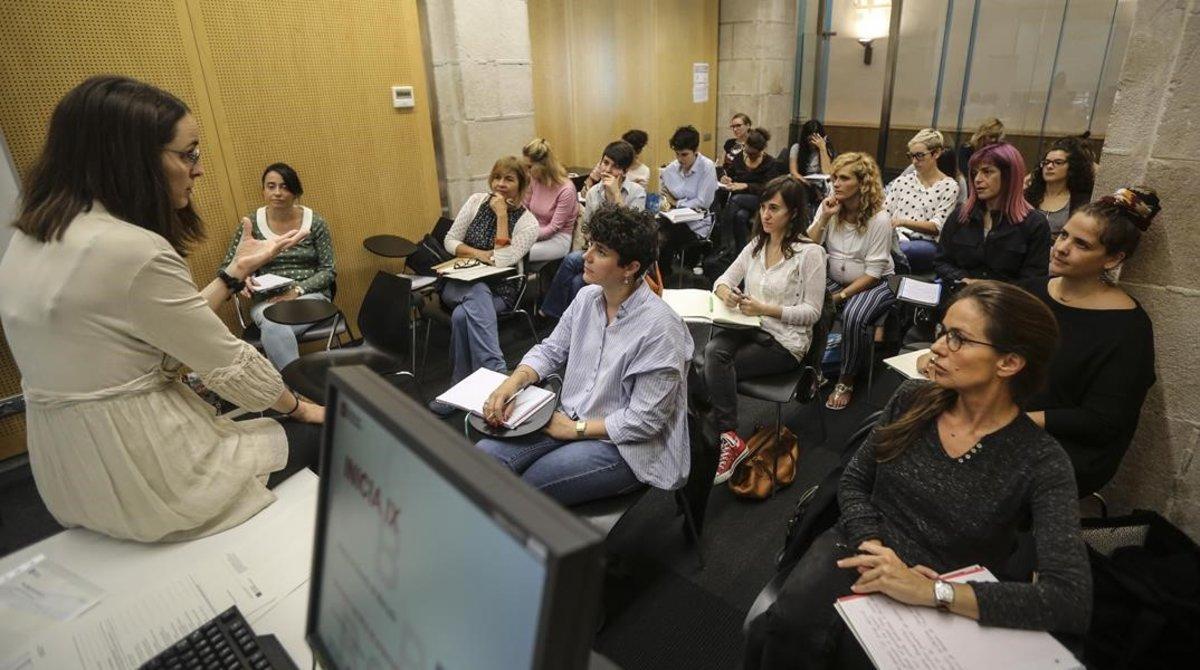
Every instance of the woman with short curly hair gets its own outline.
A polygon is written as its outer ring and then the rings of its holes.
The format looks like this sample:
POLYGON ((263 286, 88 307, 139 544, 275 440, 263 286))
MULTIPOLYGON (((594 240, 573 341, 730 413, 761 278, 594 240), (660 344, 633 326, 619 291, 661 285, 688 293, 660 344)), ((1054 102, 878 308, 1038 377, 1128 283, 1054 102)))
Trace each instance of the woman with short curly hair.
POLYGON ((497 426, 513 411, 509 399, 525 387, 565 367, 559 408, 541 434, 511 440, 485 439, 476 445, 519 475, 524 481, 567 506, 632 491, 644 484, 669 491, 683 486, 691 457, 686 419, 687 368, 693 352, 693 341, 681 319, 641 278, 657 257, 658 232, 653 215, 606 203, 590 218, 586 231, 591 241, 584 258, 584 286, 570 304, 552 334, 529 351, 516 369, 484 403, 484 419, 497 426))
POLYGON ((825 246, 828 255, 827 286, 834 303, 842 312, 842 359, 839 379, 826 404, 829 409, 842 410, 851 402, 855 377, 874 330, 872 323, 896 301, 885 280, 895 272, 890 250, 894 235, 889 216, 883 205, 883 189, 878 167, 871 156, 857 152, 840 154, 833 164, 833 194, 823 200, 807 235, 814 241, 825 246))

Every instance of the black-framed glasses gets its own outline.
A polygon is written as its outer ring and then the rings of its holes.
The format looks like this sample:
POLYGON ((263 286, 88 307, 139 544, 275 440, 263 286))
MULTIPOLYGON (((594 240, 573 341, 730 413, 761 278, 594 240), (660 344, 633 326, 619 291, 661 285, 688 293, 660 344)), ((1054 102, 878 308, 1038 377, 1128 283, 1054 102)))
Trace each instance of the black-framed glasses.
POLYGON ((943 337, 947 338, 946 339, 947 348, 952 352, 956 352, 960 350, 964 343, 972 343, 992 347, 999 351, 999 347, 992 343, 984 341, 971 339, 964 336, 958 329, 952 328, 947 329, 944 324, 938 323, 935 329, 935 342, 943 337))
POLYGON ((167 151, 178 155, 186 162, 194 166, 201 160, 201 152, 199 146, 196 146, 189 150, 182 151, 171 149, 164 149, 167 151))
POLYGON ((928 152, 909 152, 905 155, 911 160, 919 160, 923 159, 931 154, 928 152))
POLYGON ((453 268, 455 270, 472 268, 481 265, 481 263, 478 259, 472 258, 459 260, 454 263, 453 268))
POLYGON ((1040 166, 1044 168, 1049 165, 1053 165, 1057 167, 1061 167, 1067 165, 1068 161, 1065 159, 1045 159, 1040 162, 1040 166))

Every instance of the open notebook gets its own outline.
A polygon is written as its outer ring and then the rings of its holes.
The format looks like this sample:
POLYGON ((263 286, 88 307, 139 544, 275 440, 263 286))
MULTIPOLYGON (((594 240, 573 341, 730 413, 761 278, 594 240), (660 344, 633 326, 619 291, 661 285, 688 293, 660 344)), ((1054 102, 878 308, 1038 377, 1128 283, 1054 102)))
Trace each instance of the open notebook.
POLYGON ((713 292, 701 289, 668 289, 663 291, 662 297, 684 320, 696 320, 707 321, 717 325, 739 327, 761 327, 761 318, 757 316, 748 316, 728 307, 713 292))
MULTIPOLYGON (((473 373, 439 396, 437 400, 483 417, 483 407, 486 400, 508 377, 503 374, 482 368, 473 373)), ((515 396, 511 416, 502 424, 509 429, 516 428, 548 403, 555 399, 555 394, 548 390, 530 385, 515 396)))
POLYGON ((500 267, 487 264, 474 259, 462 258, 455 258, 434 266, 434 270, 441 276, 462 281, 472 281, 491 276, 512 272, 516 269, 512 267, 500 267))
MULTIPOLYGON (((836 609, 877 668, 883 670, 922 668, 977 670, 1006 670, 1012 668, 1035 670, 1071 670, 1084 667, 1061 643, 1045 632, 982 626, 971 619, 931 608, 903 604, 882 594, 845 596, 835 603, 836 609)), ((948 582, 996 582, 996 578, 986 568, 974 565, 941 576, 948 582)))

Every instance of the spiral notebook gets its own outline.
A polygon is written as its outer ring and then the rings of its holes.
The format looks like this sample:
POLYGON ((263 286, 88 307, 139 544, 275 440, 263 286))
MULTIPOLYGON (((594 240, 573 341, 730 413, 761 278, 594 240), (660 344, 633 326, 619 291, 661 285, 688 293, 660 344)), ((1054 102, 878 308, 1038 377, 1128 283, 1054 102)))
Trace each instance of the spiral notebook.
MULTIPOLYGON (((482 417, 485 400, 508 378, 504 374, 481 368, 439 396, 437 400, 482 417)), ((516 428, 557 396, 553 392, 536 386, 529 386, 515 396, 510 418, 502 424, 509 429, 516 428)))

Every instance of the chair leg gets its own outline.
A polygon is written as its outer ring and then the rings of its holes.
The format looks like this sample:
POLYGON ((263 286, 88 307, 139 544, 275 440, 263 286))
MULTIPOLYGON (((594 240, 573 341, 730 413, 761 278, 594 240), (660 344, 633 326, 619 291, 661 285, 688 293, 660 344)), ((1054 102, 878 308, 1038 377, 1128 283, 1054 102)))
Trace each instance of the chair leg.
POLYGON ((688 503, 686 499, 680 500, 681 495, 677 492, 677 501, 682 509, 685 523, 685 529, 692 539, 697 555, 698 563, 701 571, 705 568, 704 552, 702 547, 700 534, 695 522, 691 507, 688 503))
POLYGON ((867 397, 869 398, 872 390, 873 382, 873 373, 875 365, 876 343, 874 330, 876 329, 872 327, 869 341, 867 381, 867 397))
POLYGON ((422 357, 420 366, 422 370, 426 369, 427 363, 428 350, 429 346, 432 320, 427 318, 426 321, 425 334, 422 357))
POLYGON ((470 440, 470 424, 469 422, 470 414, 468 411, 464 416, 463 425, 464 435, 466 439, 470 440))
POLYGON ((539 342, 539 335, 531 315, 528 311, 523 311, 526 320, 531 332, 532 340, 532 344, 535 345, 539 342))
POLYGON ((782 403, 776 403, 777 407, 776 416, 776 426, 775 455, 772 467, 772 484, 771 493, 769 497, 773 497, 777 491, 777 482, 774 474, 778 472, 778 463, 780 455, 780 450, 779 446, 782 439, 782 425, 781 421, 782 409, 782 403))

